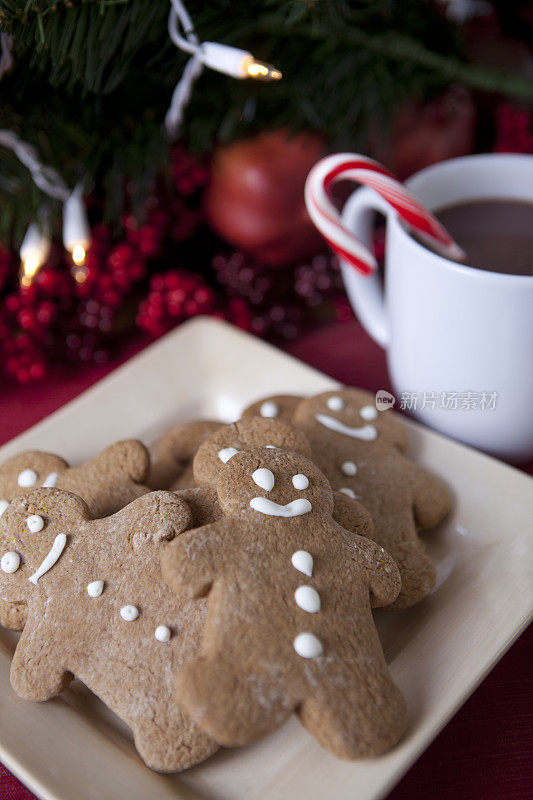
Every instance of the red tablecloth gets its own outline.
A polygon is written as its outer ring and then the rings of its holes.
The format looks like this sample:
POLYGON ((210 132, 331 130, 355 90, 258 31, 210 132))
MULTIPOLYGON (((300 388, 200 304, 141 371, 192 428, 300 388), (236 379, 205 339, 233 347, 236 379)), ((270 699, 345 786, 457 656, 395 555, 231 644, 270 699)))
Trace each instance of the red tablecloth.
MULTIPOLYGON (((533 625, 515 644, 389 796, 389 800, 522 800, 533 797, 533 687, 531 666, 533 662, 533 625)), ((347 384, 357 385, 373 391, 389 387, 383 352, 369 339, 356 321, 342 325, 331 324, 305 336, 285 348, 292 354, 347 384)), ((78 394, 118 365, 118 359, 113 364, 54 374, 42 385, 13 388, 0 394, 1 444, 36 422, 78 394)), ((0 800, 29 800, 34 796, 0 765, 0 800)), ((144 345, 140 340, 131 344, 120 360, 129 357, 144 345)), ((108 800, 128 800, 122 797, 108 800)))

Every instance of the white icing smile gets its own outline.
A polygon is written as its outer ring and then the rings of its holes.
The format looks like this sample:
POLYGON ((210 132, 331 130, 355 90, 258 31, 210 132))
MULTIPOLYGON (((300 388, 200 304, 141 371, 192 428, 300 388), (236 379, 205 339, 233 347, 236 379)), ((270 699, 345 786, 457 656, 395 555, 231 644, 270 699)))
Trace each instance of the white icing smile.
POLYGON ((373 441, 377 436, 377 431, 375 426, 367 424, 361 427, 353 427, 346 425, 337 419, 328 415, 318 413, 315 417, 318 422, 330 430, 354 438, 366 441, 373 441))
POLYGON ((250 502, 251 508, 263 514, 271 516, 288 517, 294 517, 309 513, 312 509, 311 503, 306 499, 300 498, 288 503, 284 505, 277 504, 268 498, 262 497, 253 497, 250 502))
POLYGON ((64 550, 66 543, 66 535, 62 533, 57 535, 49 552, 35 573, 27 579, 35 585, 36 585, 40 577, 50 570, 58 560, 64 550))

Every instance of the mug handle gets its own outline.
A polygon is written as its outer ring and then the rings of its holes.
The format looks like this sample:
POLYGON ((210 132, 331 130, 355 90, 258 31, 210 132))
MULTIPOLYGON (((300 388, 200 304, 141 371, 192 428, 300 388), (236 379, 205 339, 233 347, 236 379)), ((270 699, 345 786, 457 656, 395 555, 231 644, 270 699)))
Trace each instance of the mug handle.
MULTIPOLYGON (((390 342, 390 331, 386 311, 383 291, 379 275, 376 271, 369 275, 364 275, 357 272, 349 262, 341 258, 340 263, 346 291, 360 321, 367 332, 382 348, 386 349, 390 342)), ((372 248, 372 237, 374 216, 375 212, 380 212, 388 219, 396 213, 389 203, 373 189, 362 187, 354 192, 346 203, 342 213, 342 221, 347 230, 356 237, 368 252, 369 261, 374 259, 372 248)))

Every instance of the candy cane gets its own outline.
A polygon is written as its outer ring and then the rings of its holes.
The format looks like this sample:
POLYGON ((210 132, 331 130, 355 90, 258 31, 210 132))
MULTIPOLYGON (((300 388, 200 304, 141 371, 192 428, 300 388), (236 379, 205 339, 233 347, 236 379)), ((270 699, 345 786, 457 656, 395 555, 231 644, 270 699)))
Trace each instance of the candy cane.
POLYGON ((435 217, 397 180, 383 166, 369 158, 358 154, 343 153, 323 158, 313 167, 307 178, 305 189, 305 199, 308 212, 313 222, 329 246, 343 259, 365 275, 377 270, 377 262, 371 252, 347 229, 329 195, 334 184, 340 180, 349 179, 372 188, 381 195, 410 227, 423 239, 441 254, 454 260, 462 260, 465 254, 435 217))

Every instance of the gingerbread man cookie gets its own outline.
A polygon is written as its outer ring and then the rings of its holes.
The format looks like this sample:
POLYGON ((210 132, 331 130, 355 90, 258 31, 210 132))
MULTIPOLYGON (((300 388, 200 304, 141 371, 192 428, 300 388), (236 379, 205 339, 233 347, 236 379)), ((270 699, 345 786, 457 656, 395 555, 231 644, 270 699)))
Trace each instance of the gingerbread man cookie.
POLYGON ((27 602, 28 616, 12 662, 11 681, 16 692, 26 700, 43 701, 59 694, 77 676, 132 728, 137 749, 147 766, 160 771, 178 771, 201 761, 217 750, 214 742, 181 714, 174 697, 175 676, 183 665, 196 656, 205 617, 205 605, 178 598, 161 579, 160 557, 169 540, 188 527, 191 521, 188 509, 172 492, 155 492, 141 497, 109 518, 93 520, 85 502, 70 493, 42 488, 14 500, 4 513, 0 578, 0 594, 8 603, 27 602))
POLYGON ((424 598, 435 585, 436 568, 424 551, 424 545, 418 535, 418 530, 431 528, 441 521, 450 508, 451 500, 447 487, 435 476, 404 456, 408 443, 407 430, 397 415, 390 411, 378 412, 372 394, 355 389, 345 388, 306 399, 289 396, 272 397, 255 403, 244 412, 244 418, 267 413, 268 419, 288 419, 305 434, 310 443, 314 460, 330 481, 332 488, 360 501, 370 513, 374 524, 373 538, 384 547, 397 563, 402 579, 402 589, 392 608, 408 607, 424 598))
POLYGON ((147 485, 155 489, 164 489, 169 488, 173 490, 195 486, 192 466, 193 460, 200 445, 220 427, 222 423, 209 420, 198 420, 177 424, 168 430, 149 447, 151 465, 147 485))
POLYGON ((378 544, 341 528, 332 518, 333 495, 327 480, 313 463, 299 454, 274 449, 258 448, 235 454, 220 472, 216 490, 224 517, 205 527, 184 533, 167 547, 162 557, 163 575, 181 598, 207 598, 207 619, 199 656, 181 669, 176 684, 178 701, 189 716, 216 741, 227 746, 245 745, 280 726, 294 712, 317 741, 339 757, 348 759, 380 754, 397 742, 405 727, 406 713, 403 696, 391 680, 371 614, 371 607, 392 603, 401 586, 397 566, 378 544))
POLYGON ((0 514, 13 498, 39 487, 57 488, 74 493, 85 501, 94 517, 110 516, 133 500, 149 491, 145 484, 148 476, 149 466, 149 453, 140 441, 128 440, 113 444, 90 460, 79 466, 71 467, 63 458, 46 452, 30 451, 16 455, 0 465, 0 514))
MULTIPOLYGON (((217 498, 216 487, 218 476, 223 467, 236 453, 246 449, 261 447, 297 452, 309 457, 311 453, 309 444, 305 436, 293 426, 286 422, 253 416, 249 419, 219 427, 199 448, 193 463, 194 479, 197 487, 178 491, 178 495, 187 502, 191 510, 195 527, 217 520, 223 515, 217 498)), ((342 525, 364 536, 372 536, 372 523, 368 512, 357 502, 343 494, 334 492, 334 518, 342 525)))

